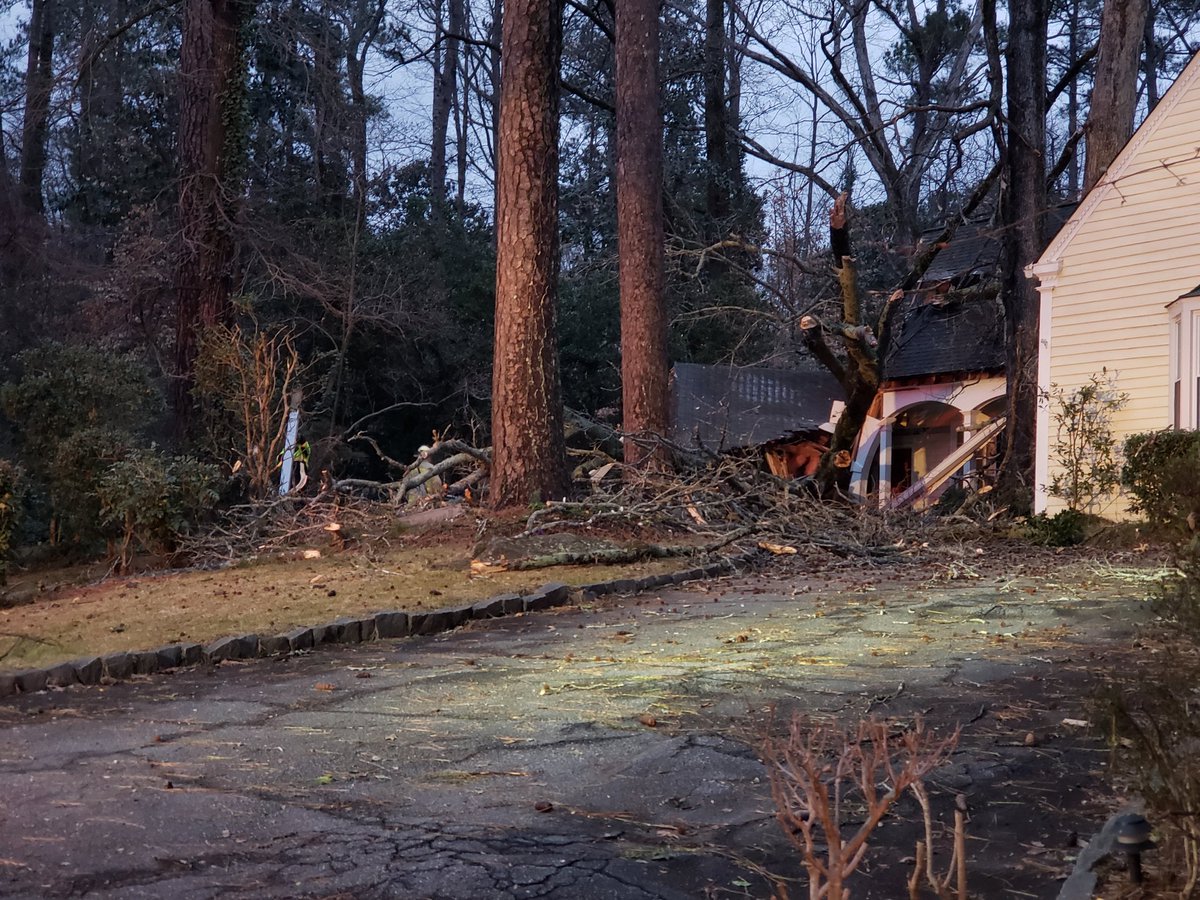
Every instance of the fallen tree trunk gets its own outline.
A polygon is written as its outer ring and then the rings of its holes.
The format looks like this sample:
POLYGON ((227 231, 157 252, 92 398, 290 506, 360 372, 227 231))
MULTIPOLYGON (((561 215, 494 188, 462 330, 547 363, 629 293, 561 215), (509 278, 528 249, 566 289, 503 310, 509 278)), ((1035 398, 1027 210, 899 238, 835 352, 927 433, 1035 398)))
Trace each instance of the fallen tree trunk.
POLYGON ((686 556, 702 556, 713 552, 753 532, 755 527, 742 527, 708 544, 696 546, 692 545, 670 546, 652 544, 632 547, 601 547, 582 550, 564 550, 507 563, 483 564, 491 571, 518 571, 566 565, 609 565, 631 563, 649 559, 662 559, 686 556))
MULTIPOLYGON (((471 447, 459 441, 447 441, 438 443, 430 452, 431 457, 436 449, 461 449, 457 453, 444 459, 421 472, 411 474, 402 479, 391 482, 378 482, 362 479, 342 479, 334 482, 333 490, 344 491, 357 489, 383 491, 396 495, 398 500, 402 500, 408 492, 430 480, 460 466, 482 461, 486 464, 489 460, 489 451, 471 447)), ((453 487, 466 486, 476 483, 486 474, 486 468, 477 470, 454 484, 453 487)))

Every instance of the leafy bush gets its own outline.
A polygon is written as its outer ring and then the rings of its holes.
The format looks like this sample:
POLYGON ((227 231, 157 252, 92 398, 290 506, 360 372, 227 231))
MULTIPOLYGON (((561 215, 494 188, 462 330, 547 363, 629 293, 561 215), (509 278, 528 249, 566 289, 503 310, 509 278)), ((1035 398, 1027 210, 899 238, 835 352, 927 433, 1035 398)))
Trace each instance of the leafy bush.
POLYGON ((54 519, 51 528, 51 543, 68 541, 88 546, 103 537, 99 499, 97 493, 99 482, 105 471, 129 452, 134 439, 127 433, 107 427, 94 427, 81 430, 66 437, 48 455, 42 466, 42 473, 46 480, 54 519))
POLYGON ((1078 510, 1067 509, 1050 516, 1040 514, 1029 518, 1026 523, 1029 540, 1035 543, 1057 547, 1074 546, 1083 542, 1086 536, 1087 516, 1078 510))
POLYGON ((0 387, 0 407, 18 429, 25 457, 31 469, 36 471, 49 462, 63 439, 82 431, 101 427, 131 434, 144 430, 147 420, 162 410, 162 402, 144 367, 133 357, 108 350, 52 344, 22 352, 17 358, 22 372, 20 379, 0 387))
POLYGON ((1122 483, 1133 497, 1131 509, 1143 513, 1152 524, 1180 527, 1191 513, 1200 511, 1200 479, 1196 476, 1200 468, 1200 431, 1164 430, 1130 435, 1125 442, 1125 463, 1121 474, 1122 483))
POLYGON ((22 474, 20 469, 8 460, 0 459, 0 587, 6 583, 7 575, 7 561, 21 509, 20 498, 22 474))
POLYGON ((136 543, 154 552, 172 552, 179 538, 193 527, 200 516, 216 504, 219 473, 217 467, 203 463, 190 456, 168 456, 153 446, 149 449, 132 451, 106 468, 99 478, 96 490, 100 522, 118 530, 120 537, 117 558, 122 569, 127 569, 136 543))
POLYGON ((1121 468, 1117 458, 1117 444, 1111 428, 1111 417, 1128 401, 1128 395, 1116 391, 1114 379, 1105 370, 1099 375, 1092 374, 1086 383, 1070 392, 1055 385, 1045 392, 1042 400, 1050 405, 1050 415, 1056 427, 1053 455, 1060 468, 1047 487, 1050 495, 1064 500, 1071 511, 1090 510, 1107 497, 1119 486, 1121 468))
POLYGON ((86 547, 104 536, 96 491, 101 474, 139 442, 138 436, 162 409, 162 401, 144 366, 134 357, 105 349, 52 344, 25 351, 18 358, 21 374, 18 379, 0 387, 0 407, 16 427, 25 468, 44 487, 51 506, 49 529, 52 543, 69 540, 86 547))

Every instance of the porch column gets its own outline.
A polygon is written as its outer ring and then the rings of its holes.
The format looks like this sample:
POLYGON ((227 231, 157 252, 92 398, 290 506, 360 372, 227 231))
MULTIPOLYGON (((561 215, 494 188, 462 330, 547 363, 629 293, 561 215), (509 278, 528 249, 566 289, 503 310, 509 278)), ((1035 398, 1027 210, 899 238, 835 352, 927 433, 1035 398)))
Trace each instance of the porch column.
POLYGON ((893 433, 892 433, 894 418, 889 414, 884 420, 880 428, 879 447, 879 504, 881 508, 885 507, 891 496, 892 476, 891 477, 893 433))

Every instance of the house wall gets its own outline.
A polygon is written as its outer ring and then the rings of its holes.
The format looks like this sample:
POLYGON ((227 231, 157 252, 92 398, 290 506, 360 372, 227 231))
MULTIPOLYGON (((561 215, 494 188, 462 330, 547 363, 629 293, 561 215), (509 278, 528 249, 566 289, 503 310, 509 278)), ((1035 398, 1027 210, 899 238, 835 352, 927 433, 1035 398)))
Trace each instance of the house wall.
MULTIPOLYGON (((1043 388, 1056 385, 1070 392, 1106 370, 1129 401, 1111 420, 1120 444, 1129 434, 1168 427, 1171 413, 1167 305, 1200 283, 1200 57, 1194 58, 1180 78, 1032 270, 1039 277, 1043 303, 1039 381, 1043 388)), ((1060 500, 1048 496, 1046 488, 1058 468, 1053 457, 1054 428, 1047 408, 1039 413, 1036 508, 1052 513, 1064 507, 1060 500)), ((1128 514, 1124 498, 1117 497, 1098 512, 1120 518, 1128 514)))

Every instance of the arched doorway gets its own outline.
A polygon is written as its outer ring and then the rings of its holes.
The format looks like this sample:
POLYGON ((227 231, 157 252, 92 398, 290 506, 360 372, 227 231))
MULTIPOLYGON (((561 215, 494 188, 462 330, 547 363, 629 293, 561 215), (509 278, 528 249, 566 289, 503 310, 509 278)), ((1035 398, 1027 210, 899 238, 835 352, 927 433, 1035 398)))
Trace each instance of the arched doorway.
POLYGON ((962 441, 963 413, 952 405, 936 401, 927 401, 914 404, 897 412, 891 427, 890 491, 894 494, 900 493, 925 475, 960 446, 962 441))

